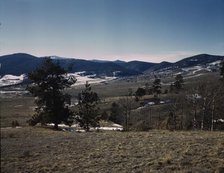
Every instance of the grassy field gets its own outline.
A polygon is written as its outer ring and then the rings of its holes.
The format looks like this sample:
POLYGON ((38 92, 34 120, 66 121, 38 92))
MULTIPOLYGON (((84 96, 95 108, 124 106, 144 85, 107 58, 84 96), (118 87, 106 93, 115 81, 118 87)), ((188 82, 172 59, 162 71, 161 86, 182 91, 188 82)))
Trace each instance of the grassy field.
POLYGON ((7 127, 11 126, 12 121, 18 120, 16 121, 18 121, 20 125, 24 126, 27 125, 26 121, 31 117, 34 111, 35 106, 34 103, 34 98, 30 97, 15 97, 11 98, 0 98, 0 113, 1 127, 7 127))
POLYGON ((101 172, 105 173, 118 172, 178 172, 215 172, 220 173, 224 171, 224 132, 205 132, 197 131, 179 132, 159 131, 155 130, 147 132, 118 132, 114 131, 108 132, 97 132, 83 133, 71 132, 55 131, 48 129, 36 127, 34 128, 27 127, 18 129, 1 129, 1 171, 6 173, 19 172, 101 172))

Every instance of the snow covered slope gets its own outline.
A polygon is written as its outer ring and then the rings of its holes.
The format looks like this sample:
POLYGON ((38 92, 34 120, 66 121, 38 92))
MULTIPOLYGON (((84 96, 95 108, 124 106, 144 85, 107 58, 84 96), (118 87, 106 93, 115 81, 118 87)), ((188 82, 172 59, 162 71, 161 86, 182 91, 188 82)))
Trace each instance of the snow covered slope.
POLYGON ((4 75, 4 76, 0 78, 0 87, 7 86, 9 86, 19 84, 23 82, 25 78, 26 79, 27 78, 25 74, 20 75, 20 76, 11 75, 7 74, 9 75, 4 75))
POLYGON ((96 83, 100 83, 110 81, 116 79, 116 77, 106 77, 108 76, 102 77, 96 77, 96 75, 88 75, 84 76, 83 73, 84 75, 85 71, 83 72, 69 73, 66 75, 70 76, 74 76, 77 80, 75 84, 73 85, 75 86, 80 85, 84 85, 87 81, 90 84, 96 83))

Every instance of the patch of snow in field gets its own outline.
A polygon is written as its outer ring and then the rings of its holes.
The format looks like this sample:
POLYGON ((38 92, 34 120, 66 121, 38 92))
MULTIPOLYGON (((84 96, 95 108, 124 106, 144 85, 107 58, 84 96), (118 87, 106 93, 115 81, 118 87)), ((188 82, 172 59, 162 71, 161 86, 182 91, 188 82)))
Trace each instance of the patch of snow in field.
POLYGON ((114 131, 122 131, 123 129, 124 128, 116 127, 97 127, 99 128, 95 128, 101 130, 114 131))
POLYGON ((138 107, 137 110, 140 110, 144 108, 145 107, 138 107))
POLYGON ((14 107, 16 108, 24 106, 22 105, 15 105, 14 107))
POLYGON ((75 84, 72 86, 84 85, 87 81, 90 84, 96 83, 100 83, 110 81, 116 79, 116 77, 107 77, 97 78, 95 74, 91 75, 83 76, 82 74, 86 73, 84 72, 77 72, 75 73, 69 73, 67 74, 68 78, 70 76, 74 76, 77 80, 75 84))
POLYGON ((114 123, 112 126, 115 127, 123 128, 121 125, 117 124, 114 123))
MULTIPOLYGON (((61 130, 68 131, 72 131, 81 132, 85 132, 85 130, 81 129, 80 128, 78 124, 74 124, 69 127, 69 126, 64 124, 60 124, 57 126, 63 129, 61 130)), ((112 126, 108 127, 104 127, 90 128, 90 131, 99 130, 110 130, 108 131, 112 130, 111 131, 115 130, 122 131, 123 129, 123 127, 121 125, 117 124, 113 124, 112 126)), ((52 123, 50 123, 46 125, 51 126, 53 127, 55 125, 52 123)))
POLYGON ((213 122, 218 123, 224 123, 224 119, 216 119, 218 120, 213 120, 213 122))
POLYGON ((3 130, 6 129, 4 130, 10 129, 14 129, 14 128, 18 129, 23 128, 21 126, 18 126, 14 127, 1 127, 1 130, 3 130))
MULTIPOLYGON (((72 73, 68 73, 67 76, 68 77, 74 76, 77 80, 75 84, 73 85, 75 86, 79 85, 83 85, 87 82, 91 84, 94 83, 100 83, 110 81, 116 79, 116 77, 106 77, 98 78, 97 79, 96 74, 88 75, 84 76, 84 75, 86 72, 85 71, 81 71, 81 72, 72 73)), ((23 74, 19 76, 11 75, 5 75, 1 78, 0 79, 0 87, 7 86, 9 86, 19 84, 23 82, 23 80, 27 78, 28 77, 24 74, 23 74)))
POLYGON ((194 67, 182 68, 183 71, 189 72, 190 71, 201 70, 203 68, 200 66, 192 66, 194 67))
POLYGON ((164 86, 169 86, 173 83, 171 82, 165 83, 161 82, 161 85, 164 86))
POLYGON ((155 105, 155 102, 149 102, 146 104, 151 105, 155 105))
POLYGON ((194 74, 202 70, 204 70, 210 72, 211 72, 211 70, 207 68, 203 68, 195 70, 192 72, 194 74))
POLYGON ((205 74, 200 73, 202 74, 196 74, 198 75, 184 77, 184 79, 188 79, 198 77, 203 75, 205 74))
POLYGON ((174 73, 174 76, 181 75, 183 73, 181 72, 177 72, 179 73, 174 73))
POLYGON ((24 74, 23 74, 19 76, 11 75, 5 75, 1 78, 0 79, 0 87, 14 85, 18 84, 23 82, 24 79, 26 79, 26 75, 24 74))
POLYGON ((30 92, 26 91, 1 91, 0 89, 0 94, 16 94, 20 95, 21 94, 27 94, 30 92))

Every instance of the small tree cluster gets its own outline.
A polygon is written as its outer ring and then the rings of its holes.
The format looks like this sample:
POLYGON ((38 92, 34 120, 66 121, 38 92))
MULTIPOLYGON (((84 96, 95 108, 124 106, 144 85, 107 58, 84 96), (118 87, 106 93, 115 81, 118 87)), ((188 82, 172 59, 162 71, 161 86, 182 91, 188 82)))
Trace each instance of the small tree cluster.
POLYGON ((136 90, 135 95, 136 101, 140 100, 139 99, 139 97, 141 97, 145 95, 146 95, 146 90, 144 88, 140 88, 140 87, 136 90))
POLYGON ((184 83, 183 76, 180 74, 178 74, 175 78, 175 82, 170 85, 170 92, 174 92, 174 90, 177 94, 182 88, 183 90, 184 83))

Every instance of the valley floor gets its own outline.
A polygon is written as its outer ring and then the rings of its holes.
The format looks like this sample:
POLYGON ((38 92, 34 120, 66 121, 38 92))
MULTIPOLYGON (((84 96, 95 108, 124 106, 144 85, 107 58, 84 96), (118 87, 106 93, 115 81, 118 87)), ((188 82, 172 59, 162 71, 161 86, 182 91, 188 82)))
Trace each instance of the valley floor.
POLYGON ((99 172, 107 173, 116 172, 204 172, 224 172, 224 132, 186 131, 188 132, 163 131, 155 130, 147 132, 122 132, 110 131, 82 133, 72 132, 55 131, 48 129, 37 127, 23 127, 25 128, 1 129, 1 172, 7 173, 18 172, 99 172))

